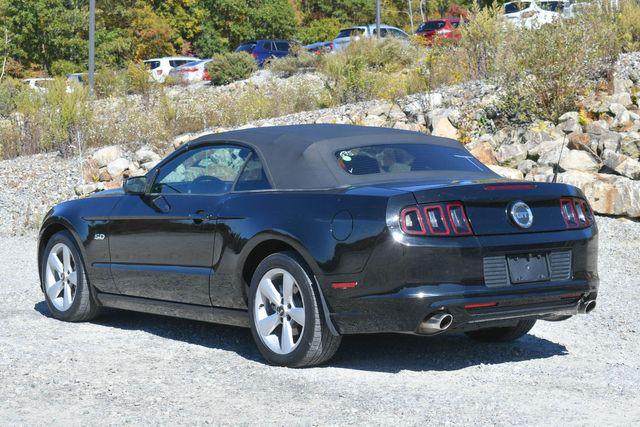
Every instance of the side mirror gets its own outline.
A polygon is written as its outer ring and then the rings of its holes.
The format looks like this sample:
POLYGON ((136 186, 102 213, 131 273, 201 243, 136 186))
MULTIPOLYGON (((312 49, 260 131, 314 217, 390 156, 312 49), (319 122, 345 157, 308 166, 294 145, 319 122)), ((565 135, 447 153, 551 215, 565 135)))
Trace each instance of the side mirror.
POLYGON ((126 194, 135 195, 140 195, 145 194, 146 189, 147 185, 147 176, 140 176, 128 178, 124 181, 123 185, 123 189, 126 194))

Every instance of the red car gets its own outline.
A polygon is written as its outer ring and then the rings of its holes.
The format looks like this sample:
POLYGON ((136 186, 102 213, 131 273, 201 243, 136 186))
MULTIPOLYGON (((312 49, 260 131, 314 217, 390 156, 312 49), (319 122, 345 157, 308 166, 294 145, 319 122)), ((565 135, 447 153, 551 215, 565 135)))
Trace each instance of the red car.
POLYGON ((430 20, 425 22, 420 25, 416 31, 416 35, 424 37, 427 44, 432 44, 435 39, 439 38, 443 38, 455 40, 459 40, 461 37, 461 33, 458 27, 462 21, 460 18, 444 18, 446 19, 430 20))

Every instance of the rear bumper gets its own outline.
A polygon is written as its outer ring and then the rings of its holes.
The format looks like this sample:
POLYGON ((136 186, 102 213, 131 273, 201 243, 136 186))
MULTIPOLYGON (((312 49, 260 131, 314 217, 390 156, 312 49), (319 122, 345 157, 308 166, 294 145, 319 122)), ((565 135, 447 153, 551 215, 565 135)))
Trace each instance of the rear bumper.
POLYGON ((586 301, 596 300, 599 283, 597 269, 597 228, 590 229, 523 235, 474 237, 458 239, 440 239, 405 245, 390 237, 381 239, 362 273, 356 275, 322 276, 317 278, 329 307, 331 319, 340 334, 391 332, 417 333, 419 324, 434 314, 444 312, 453 315, 453 321, 447 331, 463 331, 493 326, 508 326, 523 318, 558 319, 578 313, 586 301), (548 253, 571 251, 571 270, 566 279, 530 283, 497 285, 485 282, 484 258, 526 253, 548 253), (359 282, 354 289, 332 289, 332 282, 359 282))
POLYGON ((350 300, 352 310, 331 313, 332 320, 341 334, 388 332, 417 332, 420 323, 434 314, 441 312, 450 313, 453 317, 453 323, 446 331, 464 331, 490 326, 511 324, 520 319, 527 318, 546 318, 575 315, 585 301, 595 300, 597 296, 597 278, 590 281, 569 281, 562 283, 549 283, 513 288, 490 289, 485 287, 472 287, 448 284, 433 286, 429 285, 403 288, 398 293, 360 297, 350 300), (465 308, 466 305, 496 304, 489 307, 465 308))

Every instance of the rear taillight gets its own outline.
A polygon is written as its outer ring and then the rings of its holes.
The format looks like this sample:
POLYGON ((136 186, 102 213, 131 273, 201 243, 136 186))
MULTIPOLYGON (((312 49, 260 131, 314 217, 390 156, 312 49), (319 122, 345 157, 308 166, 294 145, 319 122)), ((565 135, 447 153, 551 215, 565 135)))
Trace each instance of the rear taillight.
POLYGON ((591 224, 593 219, 592 214, 586 201, 576 198, 560 198, 560 207, 563 218, 567 228, 572 229, 589 227, 591 224))
POLYGON ((192 68, 187 68, 180 70, 183 72, 197 72, 198 70, 198 68, 194 68, 196 67, 192 68))
POLYGON ((471 226, 469 222, 463 205, 459 202, 443 203, 411 206, 402 210, 400 214, 400 223, 402 231, 406 234, 411 235, 446 236, 460 236, 473 234, 471 226))

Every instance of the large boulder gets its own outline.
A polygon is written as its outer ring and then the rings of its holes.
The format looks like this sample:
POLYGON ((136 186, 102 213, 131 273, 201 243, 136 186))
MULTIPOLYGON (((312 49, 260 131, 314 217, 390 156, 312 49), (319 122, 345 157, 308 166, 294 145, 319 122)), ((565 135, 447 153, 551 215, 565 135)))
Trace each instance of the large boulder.
POLYGON ((125 171, 129 169, 130 162, 124 158, 120 158, 113 161, 108 164, 106 169, 109 175, 114 179, 122 176, 125 171))
POLYGON ((442 137, 458 140, 459 136, 458 130, 453 126, 447 117, 443 116, 437 116, 432 122, 432 135, 442 137))
POLYGON ((497 164, 497 160, 495 156, 491 145, 487 142, 478 142, 474 147, 470 149, 470 153, 484 164, 487 165, 493 165, 497 164))
POLYGON ((610 150, 605 150, 602 155, 602 159, 605 166, 619 174, 635 180, 640 179, 640 162, 626 155, 617 153, 610 150))
POLYGON ((564 170, 575 170, 591 172, 597 172, 600 168, 600 163, 590 154, 581 150, 572 150, 571 149, 563 151, 559 166, 564 170))
POLYGON ((122 150, 117 146, 108 146, 103 148, 96 151, 92 156, 92 158, 95 162, 98 168, 104 167, 115 160, 122 156, 122 150))
POLYGON ((499 147, 496 154, 496 158, 500 164, 510 166, 514 166, 523 160, 527 159, 527 148, 524 144, 515 143, 517 144, 503 145, 499 147))
POLYGON ((492 171, 505 178, 516 180, 523 180, 524 176, 522 172, 516 169, 494 165, 487 165, 492 171))
POLYGON ((153 162, 157 162, 162 159, 158 154, 148 147, 143 147, 135 152, 134 157, 137 162, 142 163, 153 162))
POLYGON ((569 171, 558 175, 557 181, 563 183, 573 185, 581 189, 589 201, 595 212, 603 214, 614 215, 623 215, 633 217, 640 217, 640 182, 631 180, 627 178, 613 175, 595 173, 579 171, 569 171))

